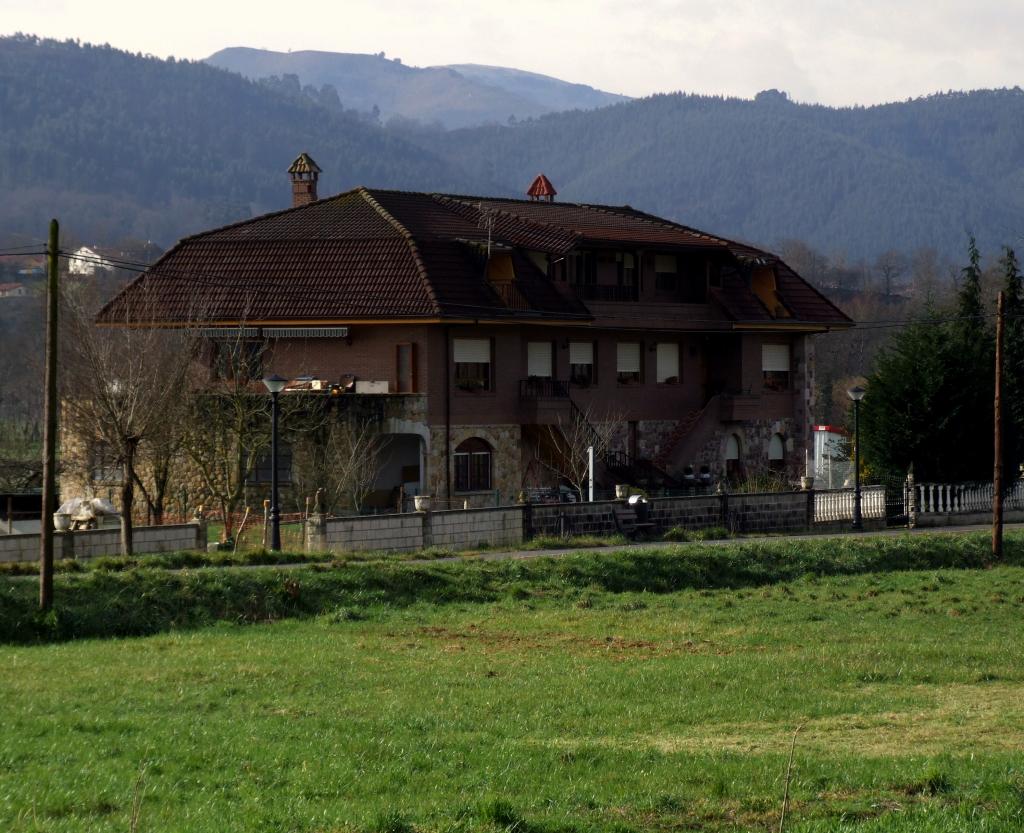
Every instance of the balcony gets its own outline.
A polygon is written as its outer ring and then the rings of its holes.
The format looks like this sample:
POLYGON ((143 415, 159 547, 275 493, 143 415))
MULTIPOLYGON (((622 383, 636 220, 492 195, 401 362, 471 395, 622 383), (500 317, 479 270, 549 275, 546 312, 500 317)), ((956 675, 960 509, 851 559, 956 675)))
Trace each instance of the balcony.
POLYGON ((519 395, 521 400, 550 399, 567 399, 569 395, 569 385, 568 381, 537 377, 519 380, 519 395))
POLYGON ((761 405, 762 399, 759 395, 751 394, 723 394, 720 398, 720 419, 725 422, 734 421, 742 421, 760 418, 764 416, 761 405))
POLYGON ((569 395, 569 385, 568 381, 542 378, 531 378, 519 381, 519 392, 521 417, 523 424, 544 425, 555 425, 564 423, 570 418, 571 402, 569 395))
POLYGON ((635 302, 639 301, 639 290, 637 286, 602 285, 592 284, 578 284, 573 287, 579 299, 586 301, 635 302))

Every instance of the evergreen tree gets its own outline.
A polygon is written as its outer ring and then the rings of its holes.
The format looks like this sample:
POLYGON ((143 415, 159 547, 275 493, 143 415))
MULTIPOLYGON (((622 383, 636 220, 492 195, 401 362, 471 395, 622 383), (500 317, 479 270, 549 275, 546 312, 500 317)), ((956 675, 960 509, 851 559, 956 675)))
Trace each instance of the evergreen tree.
POLYGON ((962 271, 963 278, 953 310, 928 310, 924 317, 900 332, 889 347, 881 352, 868 382, 868 393, 862 409, 862 442, 868 463, 882 473, 902 476, 912 465, 918 481, 958 482, 991 480, 993 452, 992 430, 994 387, 994 332, 983 316, 980 254, 972 237, 968 246, 968 264, 962 271))
POLYGON ((1024 459, 1024 289, 1015 253, 1012 248, 1006 247, 1000 262, 1003 274, 1004 312, 1003 375, 1003 459, 1004 481, 1008 489, 1019 477, 1019 468, 1024 459))

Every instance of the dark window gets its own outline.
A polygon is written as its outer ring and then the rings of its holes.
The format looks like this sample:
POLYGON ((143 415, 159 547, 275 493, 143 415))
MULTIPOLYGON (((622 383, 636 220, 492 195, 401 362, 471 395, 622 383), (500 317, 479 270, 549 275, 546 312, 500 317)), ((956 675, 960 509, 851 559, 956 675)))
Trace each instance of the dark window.
MULTIPOLYGON (((269 448, 257 458, 248 482, 255 483, 270 483, 272 479, 272 455, 269 448)), ((292 450, 289 444, 279 441, 278 454, 278 477, 279 483, 290 483, 292 476, 292 450)))
POLYGON ((453 343, 455 387, 465 391, 489 391, 493 389, 492 366, 492 344, 490 339, 472 338, 474 339, 454 339, 453 343))
POLYGON ((642 345, 638 342, 618 342, 617 347, 617 380, 620 385, 628 385, 639 384, 642 380, 641 370, 642 366, 642 345))
POLYGON ((491 460, 492 454, 490 446, 483 440, 478 438, 471 438, 460 444, 456 449, 454 455, 455 490, 459 492, 491 490, 491 460))
POLYGON ((707 299, 708 267, 704 260, 684 260, 680 278, 680 301, 684 303, 706 303, 707 299))
POLYGON ((781 392, 788 391, 790 387, 790 349, 788 344, 763 344, 762 351, 763 382, 766 390, 781 392))
POLYGON ((569 343, 570 381, 573 385, 581 387, 589 387, 597 383, 596 370, 596 343, 592 341, 574 341, 569 343))
POLYGON ((655 264, 655 287, 657 291, 665 293, 675 293, 678 287, 678 258, 674 255, 665 255, 659 254, 654 256, 655 264))

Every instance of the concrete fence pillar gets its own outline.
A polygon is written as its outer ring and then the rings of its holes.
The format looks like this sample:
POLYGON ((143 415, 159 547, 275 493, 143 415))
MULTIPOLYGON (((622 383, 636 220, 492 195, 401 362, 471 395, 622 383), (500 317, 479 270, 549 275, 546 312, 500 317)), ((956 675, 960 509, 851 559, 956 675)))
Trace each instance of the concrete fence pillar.
POLYGON ((327 551, 326 518, 324 514, 317 512, 309 515, 305 525, 305 551, 308 553, 317 553, 327 551))
POLYGON ((422 545, 424 549, 432 547, 434 543, 434 538, 432 528, 432 523, 433 513, 429 508, 418 512, 421 517, 422 525, 422 531, 421 535, 422 541, 422 545))

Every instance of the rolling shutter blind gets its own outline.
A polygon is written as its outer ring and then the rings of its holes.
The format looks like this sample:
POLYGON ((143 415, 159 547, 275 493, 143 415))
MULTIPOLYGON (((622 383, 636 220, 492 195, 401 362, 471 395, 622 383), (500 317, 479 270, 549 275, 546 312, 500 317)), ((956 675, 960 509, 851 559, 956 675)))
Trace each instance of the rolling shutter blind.
POLYGON ((453 342, 454 363, 490 363, 490 350, 491 344, 489 339, 463 339, 455 338, 453 342))
POLYGON ((593 342, 570 342, 570 364, 585 365, 593 365, 593 342))
POLYGON ((617 372, 622 373, 640 373, 640 344, 636 342, 617 343, 617 372))
POLYGON ((679 357, 678 344, 674 343, 658 343, 657 348, 657 382, 662 383, 671 378, 678 378, 679 374, 679 357))
POLYGON ((672 255, 655 255, 655 271, 658 273, 666 273, 673 274, 677 272, 677 263, 676 256, 672 255))
POLYGON ((552 378, 552 349, 551 342, 528 342, 528 377, 552 378))
POLYGON ((790 372, 790 345, 768 344, 762 346, 762 366, 763 371, 781 372, 790 372))

